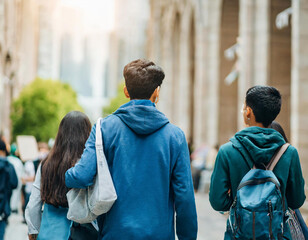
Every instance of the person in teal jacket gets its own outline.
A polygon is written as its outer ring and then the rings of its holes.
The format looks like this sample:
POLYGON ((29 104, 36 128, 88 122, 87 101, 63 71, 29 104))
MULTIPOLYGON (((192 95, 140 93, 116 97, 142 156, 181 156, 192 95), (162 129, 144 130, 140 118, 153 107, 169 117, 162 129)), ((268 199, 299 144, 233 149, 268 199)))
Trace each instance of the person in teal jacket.
POLYGON ((75 166, 66 172, 65 182, 68 188, 85 188, 93 184, 93 180, 97 171, 95 144, 95 132, 97 127, 101 128, 103 140, 104 151, 117 194, 117 199, 109 212, 98 217, 100 239, 107 240, 170 240, 175 239, 175 224, 178 240, 195 240, 197 236, 197 217, 190 166, 190 159, 186 139, 182 130, 170 123, 166 116, 157 109, 155 104, 158 100, 160 86, 164 78, 164 73, 161 68, 147 60, 136 60, 125 66, 124 71, 125 84, 124 93, 132 100, 122 106, 114 113, 104 119, 100 126, 94 126, 88 139, 81 159, 75 166))
MULTIPOLYGON (((238 185, 246 173, 252 168, 254 163, 258 168, 268 164, 270 160, 276 152, 285 142, 284 138, 274 129, 268 128, 275 119, 279 113, 281 108, 281 96, 278 90, 273 87, 265 86, 256 86, 251 88, 247 91, 244 105, 242 111, 244 122, 247 127, 231 138, 229 142, 221 146, 218 153, 213 173, 211 179, 210 191, 209 196, 212 207, 218 211, 228 211, 232 204, 236 195, 238 185)), ((281 185, 281 192, 285 197, 287 206, 293 209, 297 209, 301 207, 305 201, 304 182, 298 152, 292 145, 287 150, 283 155, 274 169, 274 173, 278 179, 281 185)), ((292 239, 290 235, 289 229, 285 223, 284 230, 284 239, 292 239)), ((227 223, 227 230, 225 234, 225 239, 233 239, 227 223)))

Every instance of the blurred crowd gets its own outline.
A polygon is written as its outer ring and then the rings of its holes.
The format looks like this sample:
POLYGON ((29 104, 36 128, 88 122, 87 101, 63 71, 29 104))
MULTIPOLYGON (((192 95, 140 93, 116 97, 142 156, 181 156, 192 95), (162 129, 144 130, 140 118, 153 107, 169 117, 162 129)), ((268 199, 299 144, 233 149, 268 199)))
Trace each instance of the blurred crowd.
POLYGON ((207 144, 202 144, 202 145, 198 147, 194 150, 190 148, 191 169, 192 173, 193 183, 195 192, 203 192, 207 193, 209 190, 211 174, 212 174, 215 162, 216 157, 219 149, 219 145, 217 144, 213 147, 207 144))
MULTIPOLYGON (((13 166, 18 180, 18 184, 16 188, 12 191, 10 202, 11 213, 15 213, 17 214, 22 213, 25 217, 25 209, 30 197, 32 187, 38 167, 41 161, 47 157, 49 152, 53 145, 53 140, 51 139, 48 143, 42 142, 38 142, 38 156, 32 160, 23 161, 20 156, 17 143, 13 143, 10 145, 2 134, 0 136, 1 141, 5 143, 6 147, 6 151, 7 159, 12 166, 13 166)), ((26 223, 25 218, 23 218, 23 223, 26 223)))

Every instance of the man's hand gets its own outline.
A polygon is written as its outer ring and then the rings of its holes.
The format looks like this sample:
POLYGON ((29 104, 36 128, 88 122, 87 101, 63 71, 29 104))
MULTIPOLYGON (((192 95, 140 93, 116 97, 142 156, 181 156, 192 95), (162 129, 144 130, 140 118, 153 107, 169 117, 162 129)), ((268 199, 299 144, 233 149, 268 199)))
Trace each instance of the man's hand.
POLYGON ((29 236, 29 240, 36 240, 38 235, 36 234, 32 234, 30 235, 29 233, 28 238, 29 236))

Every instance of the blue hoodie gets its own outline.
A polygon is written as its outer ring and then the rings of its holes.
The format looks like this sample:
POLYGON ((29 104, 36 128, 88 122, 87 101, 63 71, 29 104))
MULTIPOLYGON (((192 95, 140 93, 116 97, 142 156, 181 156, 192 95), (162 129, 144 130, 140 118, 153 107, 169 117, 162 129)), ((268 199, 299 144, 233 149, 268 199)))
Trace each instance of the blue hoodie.
MULTIPOLYGON (((106 240, 110 239, 119 240, 126 239, 137 240, 141 239, 152 240, 169 240, 175 239, 174 226, 174 215, 176 211, 176 232, 179 240, 190 239, 197 239, 197 219, 193 187, 190 169, 190 161, 187 143, 183 132, 177 127, 169 123, 168 119, 159 111, 150 100, 133 100, 122 106, 113 114, 104 119, 101 126, 105 154, 114 183, 118 198, 110 211, 99 217, 101 239, 106 240)), ((96 125, 92 130, 81 159, 76 166, 68 170, 65 177, 67 187, 74 188, 84 188, 92 184, 96 173, 95 132, 96 125)))

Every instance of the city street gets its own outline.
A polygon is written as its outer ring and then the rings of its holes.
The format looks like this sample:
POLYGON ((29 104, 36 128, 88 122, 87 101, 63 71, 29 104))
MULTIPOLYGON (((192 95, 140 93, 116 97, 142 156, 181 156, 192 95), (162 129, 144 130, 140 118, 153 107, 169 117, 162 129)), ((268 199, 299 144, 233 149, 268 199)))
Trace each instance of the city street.
MULTIPOLYGON (((212 209, 208 200, 208 194, 197 194, 196 199, 198 214, 199 229, 198 234, 198 240, 219 240, 223 239, 223 237, 225 226, 226 216, 221 215, 220 213, 216 212, 212 209)), ((22 223, 22 217, 18 215, 13 214, 10 218, 10 223, 8 227, 7 227, 5 240, 27 240, 27 226, 22 223)))

